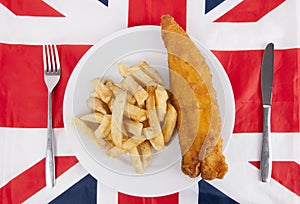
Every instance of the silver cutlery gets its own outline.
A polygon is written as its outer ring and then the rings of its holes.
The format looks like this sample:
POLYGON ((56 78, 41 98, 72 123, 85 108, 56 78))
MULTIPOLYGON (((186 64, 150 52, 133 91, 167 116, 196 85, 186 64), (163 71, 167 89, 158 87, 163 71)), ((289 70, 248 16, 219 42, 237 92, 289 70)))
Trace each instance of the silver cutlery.
POLYGON ((271 129, 270 122, 271 116, 272 94, 273 77, 274 57, 274 47, 273 43, 269 43, 266 47, 264 53, 262 62, 261 79, 262 100, 263 102, 263 137, 262 141, 261 162, 260 161, 261 181, 264 182, 269 182, 271 178, 272 166, 272 159, 271 136, 271 129))
POLYGON ((52 188, 55 183, 55 169, 54 146, 53 134, 52 121, 52 92, 55 87, 60 79, 61 70, 58 53, 57 48, 55 44, 47 44, 43 46, 43 53, 44 75, 44 81, 48 89, 48 117, 47 134, 46 157, 45 167, 46 179, 46 186, 52 188))

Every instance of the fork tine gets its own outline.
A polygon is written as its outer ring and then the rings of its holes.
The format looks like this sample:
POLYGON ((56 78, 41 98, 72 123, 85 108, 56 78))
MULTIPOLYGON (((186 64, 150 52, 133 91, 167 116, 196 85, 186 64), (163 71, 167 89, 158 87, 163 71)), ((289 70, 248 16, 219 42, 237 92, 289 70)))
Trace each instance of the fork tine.
POLYGON ((54 54, 53 50, 53 46, 50 42, 49 46, 50 48, 51 62, 52 60, 51 68, 51 72, 56 72, 56 66, 54 54))
POLYGON ((58 54, 58 52, 56 44, 54 44, 54 49, 56 61, 56 66, 57 72, 60 72, 60 62, 58 54))
POLYGON ((46 57, 46 53, 45 49, 46 51, 46 47, 43 43, 42 47, 43 49, 43 62, 44 70, 47 71, 47 66, 46 57))
POLYGON ((52 72, 52 67, 50 59, 50 57, 49 44, 46 44, 46 48, 47 60, 47 64, 48 62, 47 66, 47 70, 46 71, 48 72, 52 72))

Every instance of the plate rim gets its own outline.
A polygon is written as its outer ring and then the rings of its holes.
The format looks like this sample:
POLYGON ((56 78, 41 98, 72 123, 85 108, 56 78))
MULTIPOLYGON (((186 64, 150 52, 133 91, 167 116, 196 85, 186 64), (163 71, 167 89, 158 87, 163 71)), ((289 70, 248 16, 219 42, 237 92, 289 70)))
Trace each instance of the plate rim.
MULTIPOLYGON (((90 48, 88 50, 81 58, 78 62, 73 70, 69 79, 65 90, 63 106, 63 119, 65 126, 67 137, 71 140, 70 132, 68 122, 66 110, 71 108, 73 111, 73 103, 67 104, 67 96, 69 95, 73 96, 75 89, 72 90, 72 82, 76 81, 82 67, 93 53, 103 45, 108 42, 120 36, 134 32, 141 31, 153 31, 161 30, 160 26, 152 26, 145 25, 141 26, 137 26, 120 30, 116 32, 111 34, 99 41, 90 48)), ((231 132, 233 132, 233 128, 235 119, 235 109, 234 96, 232 88, 230 81, 222 65, 215 55, 214 57, 212 52, 196 39, 190 36, 194 43, 200 45, 213 55, 214 59, 215 57, 214 63, 219 63, 215 66, 219 66, 223 68, 222 70, 219 70, 221 74, 226 76, 225 78, 226 84, 230 86, 228 87, 230 91, 232 102, 232 106, 233 114, 231 115, 232 119, 232 123, 231 132)), ((131 191, 127 191, 123 189, 116 189, 109 185, 112 188, 120 192, 132 195, 139 196, 150 197, 157 196, 161 196, 171 194, 185 189, 193 185, 197 182, 201 180, 201 176, 191 180, 190 184, 183 187, 179 189, 175 189, 170 191, 162 192, 160 193, 158 192, 154 194, 153 193, 149 194, 145 193, 135 193, 131 191)), ((101 178, 100 178, 91 171, 87 170, 85 166, 86 161, 83 160, 74 149, 74 144, 72 144, 71 147, 74 154, 84 168, 100 182, 107 186, 108 184, 101 182, 101 178)), ((110 171, 110 173, 132 178, 136 176, 129 175, 119 174, 110 171)), ((228 140, 228 143, 225 148, 222 149, 225 154, 227 148, 229 145, 231 139, 231 135, 228 140)), ((181 166, 181 159, 180 162, 176 162, 173 166, 180 164, 181 166)), ((102 166, 101 166, 101 168, 105 168, 106 172, 109 170, 102 166)), ((150 175, 146 175, 146 177, 150 177, 154 175, 150 175)), ((83 146, 82 150, 85 151, 84 148, 83 146)), ((93 158, 89 158, 93 160, 93 158)))

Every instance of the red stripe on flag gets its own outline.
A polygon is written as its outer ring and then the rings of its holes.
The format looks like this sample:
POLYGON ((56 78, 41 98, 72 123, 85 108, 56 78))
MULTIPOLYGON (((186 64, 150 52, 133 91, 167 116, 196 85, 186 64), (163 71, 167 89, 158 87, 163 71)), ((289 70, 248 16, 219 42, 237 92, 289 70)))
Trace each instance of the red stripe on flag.
MULTIPOLYGON (((272 178, 299 196, 300 196, 300 176, 299 178, 300 172, 300 165, 293 161, 273 161, 272 164, 272 178)), ((258 161, 250 161, 251 164, 258 168, 260 168, 260 162, 258 161)))
POLYGON ((1 5, 2 4, 13 13, 18 16, 40 16, 59 17, 64 17, 64 15, 63 15, 59 12, 43 1, 41 0, 25 0, 27 1, 19 0, 12 0, 14 1, 8 0, 0 0, 1 5))
MULTIPOLYGON (((47 127, 47 89, 45 84, 43 75, 42 48, 41 46, 29 45, 0 44, 0 65, 1 69, 0 88, 0 126, 5 127, 11 127, 42 128, 47 127)), ((61 65, 61 78, 53 93, 53 127, 63 127, 62 108, 64 93, 68 80, 75 66, 84 53, 90 48, 90 45, 59 45, 58 49, 61 65)))
POLYGON ((262 1, 244 0, 232 9, 216 20, 213 22, 256 22, 262 18, 264 16, 276 8, 286 0, 268 0, 262 1))
MULTIPOLYGON (((45 177, 45 159, 43 159, 25 171, 14 178, 5 185, 0 188, 0 199, 1 197, 0 203, 10 204, 11 203, 21 203, 33 195, 46 186, 45 177)), ((79 161, 73 156, 56 156, 56 177, 61 175, 77 163, 79 161)))
POLYGON ((129 27, 141 25, 160 25, 161 17, 164 14, 168 14, 172 15, 179 24, 185 29, 186 27, 186 0, 171 0, 173 1, 167 0, 148 0, 144 1, 138 0, 129 0, 128 28, 129 27))
POLYGON ((118 204, 132 204, 130 203, 139 204, 178 204, 179 202, 179 193, 177 193, 165 196, 157 197, 140 197, 132 196, 118 192, 118 204))
MULTIPOLYGON (((236 118, 234 132, 238 133, 245 132, 262 132, 262 120, 263 114, 262 110, 260 74, 262 60, 263 50, 254 50, 250 51, 213 51, 224 67, 228 75, 232 85, 235 98, 236 110, 236 118)), ((287 49, 285 50, 275 50, 274 59, 274 69, 273 92, 272 104, 271 125, 271 130, 274 132, 300 132, 300 91, 299 76, 300 72, 299 68, 300 56, 300 49, 287 49)))

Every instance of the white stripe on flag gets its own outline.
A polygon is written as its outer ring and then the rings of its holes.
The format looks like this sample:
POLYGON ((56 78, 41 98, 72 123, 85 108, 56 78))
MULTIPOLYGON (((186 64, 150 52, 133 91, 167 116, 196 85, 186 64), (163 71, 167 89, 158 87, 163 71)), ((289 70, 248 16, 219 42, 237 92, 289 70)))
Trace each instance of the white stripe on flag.
POLYGON ((98 181, 97 184, 97 204, 118 204, 118 192, 115 190, 98 181))
POLYGON ((59 177, 57 179, 54 187, 52 188, 45 187, 24 202, 24 204, 26 204, 48 203, 60 195, 88 174, 88 172, 78 163, 72 167, 67 171, 59 177))
POLYGON ((179 192, 179 204, 198 204, 199 191, 198 184, 195 184, 189 188, 179 192))

